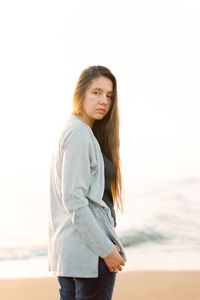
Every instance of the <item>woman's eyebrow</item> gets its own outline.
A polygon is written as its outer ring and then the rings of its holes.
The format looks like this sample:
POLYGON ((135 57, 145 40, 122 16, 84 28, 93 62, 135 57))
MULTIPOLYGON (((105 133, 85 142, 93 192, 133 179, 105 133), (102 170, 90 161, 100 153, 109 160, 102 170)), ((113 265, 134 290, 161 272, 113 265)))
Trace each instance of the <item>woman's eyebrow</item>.
MULTIPOLYGON (((98 90, 103 91, 103 89, 96 87, 94 87, 93 90, 96 89, 94 90, 98 90)), ((113 91, 109 91, 108 93, 113 93, 113 91)))

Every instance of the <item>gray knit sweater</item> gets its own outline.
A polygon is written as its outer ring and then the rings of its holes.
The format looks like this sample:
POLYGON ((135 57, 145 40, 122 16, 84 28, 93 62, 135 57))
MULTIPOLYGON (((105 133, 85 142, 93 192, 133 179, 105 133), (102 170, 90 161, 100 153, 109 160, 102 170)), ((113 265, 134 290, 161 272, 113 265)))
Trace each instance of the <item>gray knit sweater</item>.
POLYGON ((115 231, 110 209, 102 199, 105 184, 104 173, 104 162, 99 144, 93 133, 92 129, 75 115, 70 114, 55 144, 50 169, 50 191, 49 214, 49 246, 48 250, 49 270, 57 276, 84 277, 98 277, 98 262, 99 256, 104 258, 112 252, 114 248, 114 243, 118 245, 119 251, 126 262, 127 260, 123 247, 115 231))

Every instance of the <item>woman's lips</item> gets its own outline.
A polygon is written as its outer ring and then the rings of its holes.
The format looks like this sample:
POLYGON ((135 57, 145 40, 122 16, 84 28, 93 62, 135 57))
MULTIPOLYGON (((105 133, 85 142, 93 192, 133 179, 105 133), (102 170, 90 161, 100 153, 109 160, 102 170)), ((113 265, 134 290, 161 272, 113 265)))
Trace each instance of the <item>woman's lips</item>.
POLYGON ((101 109, 97 109, 97 111, 101 113, 105 113, 105 110, 101 109))

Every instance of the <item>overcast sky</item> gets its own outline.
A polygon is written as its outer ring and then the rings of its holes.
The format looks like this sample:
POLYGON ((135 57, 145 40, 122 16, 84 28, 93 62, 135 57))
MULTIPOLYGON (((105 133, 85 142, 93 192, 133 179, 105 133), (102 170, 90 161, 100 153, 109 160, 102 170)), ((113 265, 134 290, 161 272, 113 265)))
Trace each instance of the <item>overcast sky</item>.
POLYGON ((199 1, 190 0, 186 1, 126 1, 93 1, 9 1, 0 2, 0 35, 1 45, 0 49, 1 111, 0 123, 1 133, 0 177, 3 184, 15 184, 35 181, 39 185, 48 184, 49 168, 52 145, 57 132, 72 109, 72 95, 80 72, 89 65, 100 64, 108 67, 117 78, 121 120, 121 149, 124 177, 129 182, 133 177, 168 178, 177 178, 200 177, 200 120, 199 116, 200 106, 200 6, 199 1))

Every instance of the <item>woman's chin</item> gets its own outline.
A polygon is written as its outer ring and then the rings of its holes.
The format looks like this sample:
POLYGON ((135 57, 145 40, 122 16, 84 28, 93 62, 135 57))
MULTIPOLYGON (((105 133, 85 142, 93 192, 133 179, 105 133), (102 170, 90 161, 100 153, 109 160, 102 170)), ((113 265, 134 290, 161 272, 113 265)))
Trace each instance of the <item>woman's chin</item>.
POLYGON ((96 115, 95 120, 101 120, 105 117, 103 115, 101 116, 97 116, 96 115))
POLYGON ((105 113, 96 113, 94 118, 97 120, 100 120, 104 118, 105 117, 105 113))

